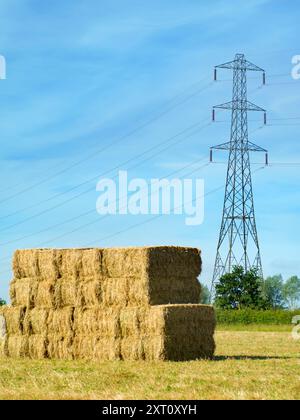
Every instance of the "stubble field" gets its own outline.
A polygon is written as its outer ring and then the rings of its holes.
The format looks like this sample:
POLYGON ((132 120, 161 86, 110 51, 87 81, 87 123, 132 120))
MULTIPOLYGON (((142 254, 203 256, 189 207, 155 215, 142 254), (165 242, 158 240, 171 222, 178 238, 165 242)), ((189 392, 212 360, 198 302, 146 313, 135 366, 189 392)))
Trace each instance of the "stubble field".
POLYGON ((112 362, 98 363, 79 361, 58 361, 0 360, 0 400, 5 399, 300 399, 300 341, 294 340, 288 328, 272 327, 268 326, 264 329, 260 326, 260 331, 256 331, 254 327, 228 328, 220 327, 216 333, 217 350, 215 360, 178 363, 172 362, 149 363, 141 362, 112 362))

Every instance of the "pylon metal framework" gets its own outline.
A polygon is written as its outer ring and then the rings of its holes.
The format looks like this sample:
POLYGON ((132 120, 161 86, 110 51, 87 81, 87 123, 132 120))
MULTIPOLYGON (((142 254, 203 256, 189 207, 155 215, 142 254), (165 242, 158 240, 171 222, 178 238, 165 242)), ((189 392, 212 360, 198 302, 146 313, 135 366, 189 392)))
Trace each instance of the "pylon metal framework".
POLYGON ((264 112, 264 125, 267 121, 265 110, 247 100, 247 71, 263 72, 263 85, 266 81, 265 71, 247 60, 243 54, 237 54, 233 61, 216 66, 214 72, 214 79, 217 80, 217 69, 228 69, 233 70, 233 96, 232 101, 213 107, 213 122, 216 118, 216 109, 232 110, 231 131, 231 137, 230 141, 211 148, 209 160, 213 161, 213 149, 229 151, 228 165, 223 214, 212 283, 212 296, 214 296, 215 285, 223 274, 231 272, 234 266, 242 266, 246 271, 255 267, 261 276, 263 275, 262 264, 255 217, 250 158, 250 152, 266 152, 266 164, 268 164, 268 151, 249 141, 248 136, 248 111, 264 112))

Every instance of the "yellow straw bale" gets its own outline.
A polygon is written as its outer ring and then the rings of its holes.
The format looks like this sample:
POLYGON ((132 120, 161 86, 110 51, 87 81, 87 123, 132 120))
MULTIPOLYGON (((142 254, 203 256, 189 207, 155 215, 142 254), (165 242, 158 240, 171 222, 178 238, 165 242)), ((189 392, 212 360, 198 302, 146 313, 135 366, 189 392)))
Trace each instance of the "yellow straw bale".
POLYGON ((34 300, 36 292, 37 285, 37 281, 33 278, 24 278, 20 279, 16 279, 11 282, 10 287, 10 295, 12 306, 24 306, 30 308, 34 306, 34 300))
POLYGON ((18 250, 14 253, 13 262, 13 268, 14 278, 19 279, 29 277, 33 278, 39 276, 39 271, 37 254, 37 250, 33 249, 27 250, 18 250))
POLYGON ((81 273, 82 273, 82 258, 83 250, 79 249, 67 249, 62 251, 62 266, 61 270, 62 276, 69 278, 73 278, 77 279, 79 278, 81 273))
POLYGON ((73 360, 73 343, 74 337, 73 333, 65 335, 57 334, 48 334, 47 339, 47 353, 49 358, 52 359, 73 360))
POLYGON ((39 271, 39 279, 49 281, 54 281, 61 277, 62 254, 62 250, 50 249, 40 249, 42 250, 37 250, 37 254, 39 271))
POLYGON ((45 280, 43 281, 37 282, 36 288, 36 292, 34 294, 34 305, 35 307, 44 308, 50 308, 55 307, 56 303, 55 298, 55 287, 56 283, 50 280, 45 280))
POLYGON ((9 335, 7 339, 7 355, 12 358, 23 358, 28 357, 28 336, 24 335, 9 335))
POLYGON ((47 342, 47 337, 44 333, 39 335, 35 334, 36 335, 30 335, 28 338, 28 357, 32 359, 44 359, 48 357, 47 349, 47 345, 48 341, 47 342))
POLYGON ((122 338, 121 343, 120 349, 121 357, 122 360, 134 361, 141 360, 145 360, 146 357, 145 352, 145 339, 137 336, 138 337, 126 337, 122 338))
POLYGON ((102 276, 102 249, 98 249, 94 248, 96 249, 86 249, 82 251, 82 270, 80 274, 81 277, 85 278, 96 277, 98 278, 102 276))
POLYGON ((121 340, 114 338, 103 338, 94 334, 92 335, 76 335, 74 339, 73 353, 75 359, 81 359, 103 361, 108 360, 112 361, 121 359, 121 340))
POLYGON ((74 330, 77 335, 88 334, 96 334, 100 337, 105 337, 116 338, 120 337, 121 332, 120 327, 119 310, 115 308, 94 307, 94 308, 83 309, 77 308, 75 309, 74 318, 74 330))
POLYGON ((66 308, 54 309, 50 309, 49 314, 47 320, 47 330, 49 334, 67 335, 73 332, 74 307, 64 307, 66 308))
POLYGON ((64 277, 56 282, 55 287, 55 302, 54 307, 59 308, 70 306, 74 306, 78 303, 79 289, 79 281, 73 277, 69 278, 64 277))
POLYGON ((102 254, 102 264, 103 276, 108 277, 119 278, 124 276, 131 277, 140 277, 146 274, 146 271, 148 263, 148 254, 146 248, 112 248, 110 249, 103 249, 102 254))
POLYGON ((101 285, 102 295, 101 303, 105 306, 126 306, 128 303, 128 297, 129 279, 125 277, 121 278, 113 278, 105 277, 101 285))
POLYGON ((162 335, 156 335, 152 336, 150 335, 143 338, 144 352, 144 357, 146 361, 151 361, 168 360, 166 359, 165 350, 165 337, 162 335))
POLYGON ((46 333, 47 331, 47 323, 49 311, 49 309, 34 307, 36 308, 30 309, 32 310, 27 310, 24 320, 23 325, 24 334, 33 335, 41 335, 46 333))
POLYGON ((26 311, 26 308, 21 306, 16 307, 8 306, 3 306, 5 307, 1 307, 0 314, 4 319, 5 321, 5 325, 6 331, 8 335, 15 335, 22 334, 23 332, 23 324, 26 311))
POLYGON ((147 322, 149 315, 150 307, 128 307, 126 308, 122 308, 120 312, 120 328, 122 337, 139 336, 143 336, 149 334, 148 322, 147 322))
POLYGON ((92 277, 88 277, 85 281, 81 281, 78 285, 78 292, 76 296, 76 307, 89 307, 98 305, 102 303, 102 280, 92 277))

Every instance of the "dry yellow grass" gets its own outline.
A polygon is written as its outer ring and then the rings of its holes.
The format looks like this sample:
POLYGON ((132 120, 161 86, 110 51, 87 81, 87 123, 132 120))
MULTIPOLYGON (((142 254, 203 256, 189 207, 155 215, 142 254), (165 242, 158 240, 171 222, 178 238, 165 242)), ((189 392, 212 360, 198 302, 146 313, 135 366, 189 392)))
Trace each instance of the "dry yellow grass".
POLYGON ((78 361, 54 361, 0 360, 0 399, 153 399, 300 399, 300 342, 292 339, 290 332, 221 331, 216 332, 217 349, 215 361, 175 362, 113 362, 97 363, 78 361))

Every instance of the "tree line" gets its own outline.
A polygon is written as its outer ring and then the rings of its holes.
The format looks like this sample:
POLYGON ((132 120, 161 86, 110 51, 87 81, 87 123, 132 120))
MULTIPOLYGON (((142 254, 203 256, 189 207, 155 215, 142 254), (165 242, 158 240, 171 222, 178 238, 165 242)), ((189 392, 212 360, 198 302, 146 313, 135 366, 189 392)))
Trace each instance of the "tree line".
MULTIPOLYGON (((275 310, 286 309, 294 310, 300 307, 300 278, 294 275, 285 281, 281 275, 276 275, 268 277, 264 280, 259 277, 257 270, 253 269, 246 272, 242 267, 238 266, 233 269, 232 273, 227 273, 221 277, 215 289, 214 305, 222 309, 243 309, 248 308, 252 309, 269 310, 271 309, 275 310)), ((210 303, 210 294, 209 290, 206 286, 202 286, 201 303, 210 303)))

